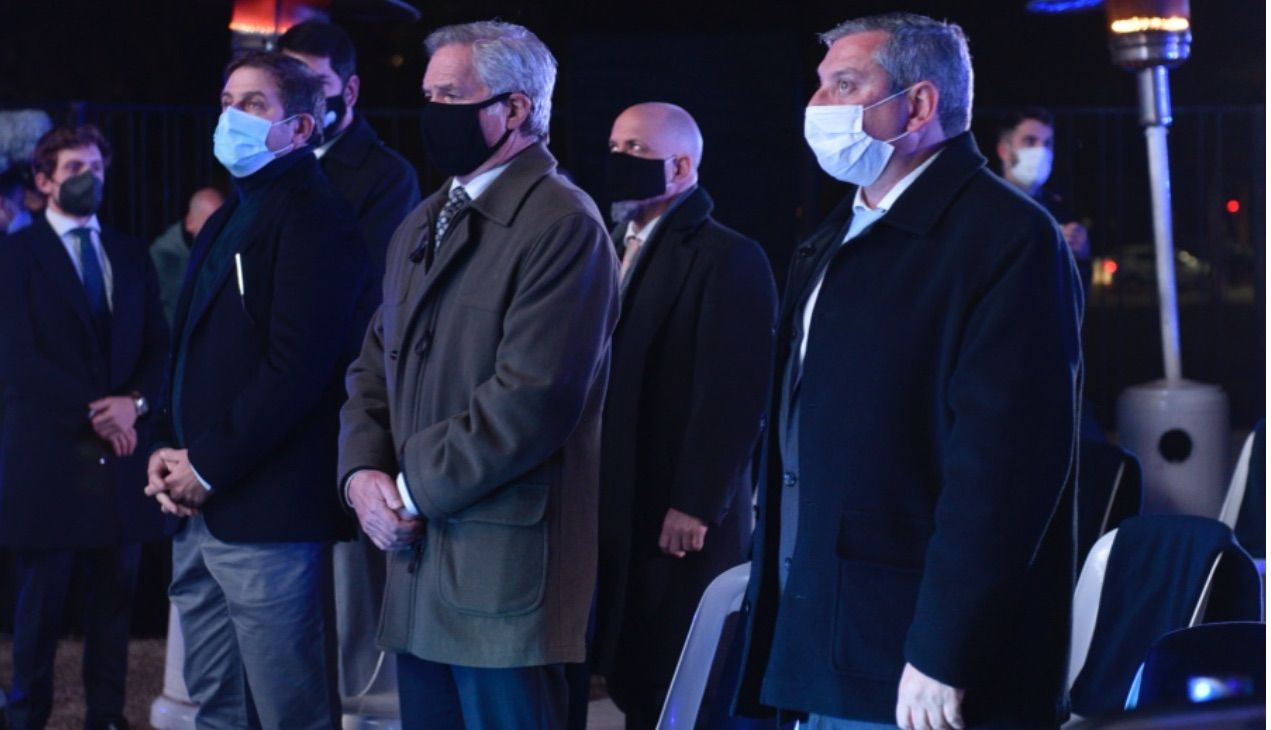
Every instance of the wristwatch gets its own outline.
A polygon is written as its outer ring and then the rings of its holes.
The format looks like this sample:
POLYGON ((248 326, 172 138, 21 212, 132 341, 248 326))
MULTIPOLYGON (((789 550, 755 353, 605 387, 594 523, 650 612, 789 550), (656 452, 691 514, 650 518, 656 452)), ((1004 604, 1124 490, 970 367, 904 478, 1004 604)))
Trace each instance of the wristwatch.
POLYGON ((150 409, 148 401, 144 395, 134 391, 131 395, 132 400, 136 409, 137 417, 142 417, 148 414, 150 409))

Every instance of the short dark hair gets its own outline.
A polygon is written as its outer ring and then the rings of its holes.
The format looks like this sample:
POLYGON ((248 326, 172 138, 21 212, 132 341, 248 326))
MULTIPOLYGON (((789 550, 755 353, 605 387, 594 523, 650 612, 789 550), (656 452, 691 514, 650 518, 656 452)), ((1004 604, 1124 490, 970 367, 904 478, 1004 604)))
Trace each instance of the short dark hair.
POLYGON ((1023 122, 1031 119, 1039 122, 1054 129, 1054 117, 1050 111, 1040 106, 1028 106, 1015 109, 1009 112, 1003 120, 998 133, 998 142, 1003 141, 1013 133, 1023 122))
POLYGON ((319 121, 325 112, 325 98, 322 79, 311 72, 304 62, 277 52, 250 51, 234 57, 226 67, 224 74, 225 81, 235 71, 243 67, 259 69, 269 74, 278 86, 284 113, 288 117, 307 113, 319 121))
POLYGON ((350 36, 341 28, 333 24, 317 20, 309 20, 293 26, 278 39, 279 49, 328 59, 333 70, 344 83, 356 72, 356 51, 350 36))
POLYGON ((104 167, 108 169, 112 158, 112 149, 104 134, 95 126, 90 123, 80 125, 67 125, 56 127, 42 136, 37 142, 32 155, 31 168, 34 173, 42 173, 47 177, 52 177, 57 167, 58 154, 63 150, 74 149, 89 146, 96 146, 102 157, 104 167))

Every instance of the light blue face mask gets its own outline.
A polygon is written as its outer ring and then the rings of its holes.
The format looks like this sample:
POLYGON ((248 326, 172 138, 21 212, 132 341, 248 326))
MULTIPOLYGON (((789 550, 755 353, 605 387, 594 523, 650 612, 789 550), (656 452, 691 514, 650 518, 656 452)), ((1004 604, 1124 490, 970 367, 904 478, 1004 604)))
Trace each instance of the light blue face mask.
POLYGON ((213 135, 215 157, 235 177, 243 177, 253 174, 273 160, 294 148, 294 143, 280 150, 271 150, 266 143, 267 135, 274 125, 293 120, 297 114, 277 122, 272 122, 228 106, 222 111, 213 135))

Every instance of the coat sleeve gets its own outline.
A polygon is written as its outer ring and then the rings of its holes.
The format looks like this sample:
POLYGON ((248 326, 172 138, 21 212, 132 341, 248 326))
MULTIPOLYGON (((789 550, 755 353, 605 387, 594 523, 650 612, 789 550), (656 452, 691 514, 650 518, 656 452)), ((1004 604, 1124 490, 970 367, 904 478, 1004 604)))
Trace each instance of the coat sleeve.
POLYGON ((36 345, 35 324, 29 304, 33 286, 40 284, 32 280, 32 264, 24 244, 6 241, 0 248, 0 385, 6 393, 37 399, 61 409, 79 409, 87 415, 88 404, 103 395, 92 391, 82 374, 70 373, 59 363, 40 353, 36 345))
POLYGON ((762 250, 751 241, 741 240, 725 249, 709 271, 700 304, 693 361, 692 387, 680 456, 671 487, 670 507, 713 524, 720 524, 733 500, 733 488, 740 478, 748 482, 754 448, 767 401, 773 365, 774 329, 776 314, 776 289, 771 269, 762 250))
POLYGON ((474 390, 466 410, 429 426, 405 439, 400 459, 413 500, 429 519, 441 519, 473 504, 541 463, 564 445, 582 416, 596 379, 606 377, 607 350, 618 312, 617 273, 608 235, 597 220, 580 212, 563 218, 544 232, 521 263, 516 286, 503 319, 504 334, 496 352, 494 374, 474 390))
POLYGON ((1027 573, 1065 491, 1074 463, 1077 406, 1081 359, 1079 337, 1081 294, 1072 259, 1053 222, 1038 221, 995 267, 969 311, 947 383, 945 407, 951 421, 943 448, 941 486, 935 509, 935 529, 928 544, 915 615, 905 646, 906 660, 928 676, 963 689, 974 686, 1000 648, 1000 640, 1014 614, 1027 573))
POLYGON ((394 476, 399 470, 393 442, 384 361, 382 313, 377 310, 367 329, 360 354, 349 367, 346 378, 347 399, 341 409, 338 466, 338 483, 341 488, 352 473, 360 469, 376 469, 394 476))
POLYGON ((346 221, 333 214, 314 211, 297 202, 297 208, 282 225, 273 274, 273 292, 267 348, 254 375, 228 404, 224 416, 189 446, 190 462, 217 491, 230 489, 278 447, 313 410, 327 392, 333 376, 348 353, 357 300, 363 291, 367 274, 366 255, 351 217, 346 221))

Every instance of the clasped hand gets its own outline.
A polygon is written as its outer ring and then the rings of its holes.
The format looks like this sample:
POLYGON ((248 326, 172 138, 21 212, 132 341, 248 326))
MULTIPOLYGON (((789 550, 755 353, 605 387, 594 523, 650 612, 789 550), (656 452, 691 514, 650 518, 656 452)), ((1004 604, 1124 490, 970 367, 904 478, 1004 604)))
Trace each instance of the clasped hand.
POLYGON ((406 549, 417 540, 424 530, 424 520, 404 515, 402 501, 393 478, 383 471, 365 469, 355 473, 350 479, 347 492, 349 501, 355 511, 362 529, 377 547, 386 551, 406 549))
POLYGON ((109 396, 94 401, 88 404, 90 422, 95 433, 110 444, 114 453, 118 457, 130 456, 135 450, 137 445, 137 435, 134 427, 137 417, 136 406, 132 399, 124 396, 109 396))
POLYGON ((146 495, 154 497, 164 512, 183 517, 195 515, 209 496, 209 492, 200 482, 189 460, 188 449, 161 448, 155 451, 150 458, 147 471, 148 483, 144 490, 146 495))

